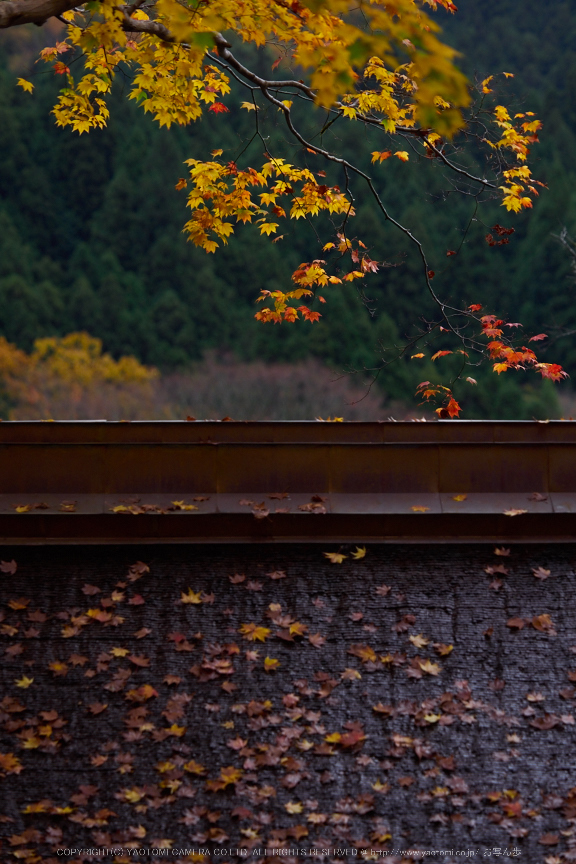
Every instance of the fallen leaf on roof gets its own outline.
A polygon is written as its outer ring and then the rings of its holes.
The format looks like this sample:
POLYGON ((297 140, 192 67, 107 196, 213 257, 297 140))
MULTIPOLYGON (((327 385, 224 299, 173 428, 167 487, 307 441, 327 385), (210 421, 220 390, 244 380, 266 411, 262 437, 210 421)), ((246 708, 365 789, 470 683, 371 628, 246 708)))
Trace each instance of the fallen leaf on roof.
POLYGON ((524 619, 519 617, 513 617, 507 620, 506 625, 510 628, 519 630, 523 629, 526 623, 524 619))
POLYGON ((259 641, 264 642, 271 632, 270 628, 259 626, 254 623, 242 624, 238 632, 239 632, 249 641, 259 641))
POLYGON ((338 552, 323 552, 323 554, 331 563, 336 564, 341 564, 348 556, 338 552))
POLYGON ((533 627, 537 630, 541 632, 549 632, 551 635, 554 631, 554 626, 550 615, 546 613, 538 616, 533 616, 531 623, 533 627))
POLYGON ((202 592, 194 592, 189 587, 187 593, 181 592, 181 604, 192 604, 197 605, 202 603, 202 592))

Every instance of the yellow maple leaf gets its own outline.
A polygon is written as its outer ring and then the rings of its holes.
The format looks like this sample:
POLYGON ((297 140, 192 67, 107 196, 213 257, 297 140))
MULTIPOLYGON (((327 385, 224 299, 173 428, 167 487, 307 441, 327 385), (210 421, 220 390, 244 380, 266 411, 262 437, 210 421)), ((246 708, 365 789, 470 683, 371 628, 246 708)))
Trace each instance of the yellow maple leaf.
POLYGON ((264 668, 266 672, 272 671, 278 668, 280 664, 280 661, 274 658, 266 657, 264 660, 264 668))
POLYGON ((426 506, 420 505, 412 505, 410 509, 414 512, 425 512, 430 510, 430 508, 426 506))
POLYGON ((198 775, 202 775, 206 773, 206 770, 204 766, 192 759, 183 765, 184 770, 191 773, 198 775))
POLYGON ((331 563, 336 564, 341 564, 348 556, 338 552, 323 552, 323 554, 331 563))
POLYGON ((135 787, 131 789, 126 788, 122 790, 122 796, 124 800, 128 803, 138 803, 144 796, 144 791, 135 787))
POLYGON ((278 223, 264 223, 260 225, 260 233, 268 236, 272 233, 276 233, 278 227, 278 223))
MULTIPOLYGON (((24 769, 19 759, 12 753, 0 753, 0 770, 10 774, 18 774, 24 769)), ((23 812, 26 812, 24 808, 23 812)))
POLYGON ((22 78, 18 78, 17 81, 18 86, 22 87, 24 91, 32 93, 34 88, 33 83, 22 78))
POLYGON ((259 110, 258 106, 251 102, 248 102, 244 101, 243 103, 242 101, 240 107, 248 111, 255 111, 259 110))
POLYGON ((365 546, 361 547, 357 546, 355 551, 351 552, 351 557, 356 560, 360 560, 366 556, 367 551, 365 546))
POLYGON ((409 637, 409 640, 415 647, 420 648, 424 647, 429 644, 429 640, 425 638, 421 633, 417 635, 413 635, 409 637))
POLYGON ((48 668, 56 675, 59 676, 65 676, 68 670, 68 666, 64 663, 59 661, 54 661, 48 664, 48 668))
POLYGON ((24 689, 28 688, 33 682, 35 678, 29 678, 25 675, 20 679, 16 679, 14 683, 15 683, 17 687, 24 689))
POLYGON ((303 806, 301 802, 295 802, 289 801, 284 805, 287 812, 291 814, 298 814, 303 812, 303 806))
POLYGON ((327 735, 324 739, 327 743, 339 743, 341 740, 342 736, 339 732, 335 732, 327 735))
POLYGON ((225 785, 237 783, 241 778, 243 773, 242 770, 233 766, 229 766, 227 767, 222 767, 220 770, 220 777, 225 785))
POLYGON ((467 499, 467 494, 463 493, 461 493, 454 496, 452 496, 453 500, 457 502, 461 502, 467 499))
POLYGON ((191 588, 188 588, 188 593, 181 592, 181 604, 192 604, 197 605, 202 603, 202 592, 193 592, 191 588))
POLYGON ((257 625, 253 623, 242 624, 239 631, 248 641, 259 641, 264 642, 271 632, 269 628, 257 625))
POLYGON ((440 673, 441 669, 440 665, 429 660, 419 660, 418 665, 420 666, 421 670, 431 675, 436 676, 440 673))
POLYGON ((396 151, 394 154, 397 158, 404 162, 410 161, 409 160, 409 155, 407 151, 396 151))

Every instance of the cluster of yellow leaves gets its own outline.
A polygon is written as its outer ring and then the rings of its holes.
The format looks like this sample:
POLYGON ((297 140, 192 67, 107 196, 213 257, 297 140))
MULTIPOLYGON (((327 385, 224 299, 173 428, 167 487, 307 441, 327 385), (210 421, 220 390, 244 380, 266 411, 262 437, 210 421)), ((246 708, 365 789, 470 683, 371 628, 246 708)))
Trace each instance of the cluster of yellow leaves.
MULTIPOLYGON (((532 144, 538 142, 537 134, 542 125, 541 121, 528 119, 534 117, 533 112, 519 113, 512 118, 505 106, 497 105, 494 111, 496 125, 502 130, 500 139, 496 142, 486 141, 493 149, 501 151, 506 150, 510 151, 518 162, 525 163, 529 154, 529 149, 532 144)), ((525 164, 521 164, 503 171, 503 176, 506 182, 500 188, 504 194, 502 204, 509 211, 518 212, 525 208, 532 208, 532 201, 526 193, 538 195, 536 185, 544 186, 541 182, 532 179, 529 167, 525 164)))
POLYGON ((134 78, 135 86, 129 97, 138 101, 146 112, 152 112, 160 125, 169 127, 174 123, 185 126, 202 115, 203 105, 208 106, 215 104, 219 95, 225 95, 230 92, 229 78, 214 65, 204 65, 190 58, 190 52, 180 44, 167 47, 147 39, 147 60, 143 61, 142 48, 134 43, 131 53, 137 52, 140 71, 134 78))
MULTIPOLYGON (((438 25, 428 17, 418 0, 397 0, 392 13, 386 4, 377 2, 363 4, 364 27, 349 16, 349 0, 318 0, 307 4, 294 0, 290 4, 270 3, 266 0, 212 0, 210 4, 180 3, 175 0, 159 0, 147 8, 155 22, 163 26, 174 42, 161 41, 155 34, 130 32, 124 13, 112 0, 103 0, 95 13, 92 7, 64 13, 69 25, 64 50, 71 47, 81 50, 86 61, 81 81, 75 85, 68 66, 54 70, 67 74, 69 86, 62 94, 55 111, 58 123, 82 132, 106 123, 107 113, 100 94, 108 94, 120 61, 137 68, 131 98, 140 99, 162 124, 190 122, 202 115, 202 103, 209 104, 229 89, 226 76, 209 67, 208 75, 203 66, 207 52, 214 48, 214 33, 227 31, 259 47, 272 43, 290 55, 293 65, 309 72, 309 81, 317 103, 325 107, 337 106, 349 116, 368 113, 380 116, 391 132, 397 124, 412 125, 419 119, 423 124, 440 126, 443 131, 453 131, 461 122, 457 108, 469 102, 464 75, 452 65, 456 52, 437 39, 438 25), (409 63, 397 70, 399 49, 410 57, 409 63), (440 114, 434 100, 438 98, 454 107, 440 114), (363 86, 368 79, 375 79, 378 85, 373 90, 363 86), (363 84, 350 94, 347 89, 359 82, 363 84)), ((131 13, 132 22, 148 21, 148 13, 139 8, 131 13)), ((55 54, 49 48, 44 59, 55 61, 55 54)), ((441 5, 454 12, 453 4, 441 0, 441 5)), ((20 84, 30 90, 29 81, 20 84)))
MULTIPOLYGON (((351 203, 338 186, 331 187, 317 182, 315 175, 307 168, 299 168, 282 159, 269 157, 259 171, 252 168, 240 171, 234 163, 214 160, 209 162, 196 159, 187 160, 192 186, 188 196, 188 205, 194 213, 183 229, 191 242, 213 253, 221 242, 227 243, 228 237, 234 233, 234 224, 256 221, 262 234, 275 234, 280 224, 273 219, 290 217, 296 220, 321 213, 354 215, 351 203), (256 201, 252 191, 253 187, 264 189, 256 201)), ((295 307, 290 305, 290 301, 313 295, 312 287, 342 282, 340 278, 328 275, 320 259, 311 263, 302 264, 292 277, 297 286, 292 292, 262 290, 259 300, 272 299, 275 309, 262 309, 256 316, 257 320, 278 322, 284 320, 291 322, 297 320, 299 311, 306 320, 314 321, 320 317, 319 312, 312 312, 307 306, 295 307)), ((212 155, 217 158, 222 155, 222 150, 215 150, 212 155)), ((178 183, 181 189, 186 181, 178 183)), ((365 275, 362 269, 357 275, 365 275)))
MULTIPOLYGON (((255 221, 260 227, 260 234, 276 234, 279 224, 272 219, 289 216, 296 219, 317 215, 323 211, 333 214, 353 214, 350 202, 337 186, 331 187, 317 183, 315 175, 308 168, 299 168, 282 159, 269 157, 259 171, 252 168, 240 171, 234 162, 187 160, 192 186, 187 203, 194 213, 183 229, 194 244, 212 252, 234 232, 233 221, 245 223, 255 221), (251 187, 264 188, 258 202, 252 197, 251 187)), ((222 150, 215 150, 212 155, 217 157, 222 155, 222 150)))

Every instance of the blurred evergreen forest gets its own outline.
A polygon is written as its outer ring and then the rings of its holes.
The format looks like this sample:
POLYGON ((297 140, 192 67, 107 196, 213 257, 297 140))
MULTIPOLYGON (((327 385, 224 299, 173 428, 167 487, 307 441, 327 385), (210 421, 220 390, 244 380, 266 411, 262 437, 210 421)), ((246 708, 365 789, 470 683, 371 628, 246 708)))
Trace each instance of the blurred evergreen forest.
MULTIPOLYGON (((366 282, 367 303, 351 285, 328 288, 321 323, 273 326, 256 323, 254 302, 261 288, 286 287, 297 264, 321 256, 321 244, 333 238, 330 224, 318 222, 319 241, 311 225, 299 222, 282 224, 283 241, 259 236, 256 226, 240 228, 227 246, 210 256, 186 242, 181 229, 187 217, 184 192, 173 188, 186 171, 183 161, 222 146, 226 158, 236 159, 254 133, 254 118, 228 97, 229 115, 212 115, 188 128, 161 129, 116 87, 109 129, 80 136, 55 127, 51 111, 60 82, 33 61, 46 36, 36 28, 16 28, 0 37, 0 335, 29 352, 36 338, 84 330, 103 340, 104 349, 116 357, 129 354, 166 372, 191 365, 210 350, 232 353, 241 361, 298 362, 315 357, 336 370, 371 368, 395 354, 393 348, 415 333, 421 318, 432 318, 435 311, 424 291, 417 257, 401 236, 383 222, 360 185, 355 186, 357 213, 350 231, 368 244, 373 258, 389 263, 366 282), (36 86, 32 97, 15 86, 16 75, 29 76, 36 86)), ((454 193, 440 166, 413 156, 407 165, 391 159, 374 170, 389 211, 426 243, 438 293, 465 304, 478 302, 513 321, 522 321, 528 334, 548 332, 550 347, 540 353, 576 375, 576 293, 567 253, 555 237, 564 226, 576 235, 576 5, 568 0, 463 0, 457 16, 440 16, 445 38, 463 53, 462 66, 471 78, 507 71, 516 76, 503 84, 500 101, 518 110, 533 110, 545 125, 531 156, 535 176, 548 184, 532 210, 515 216, 494 203, 483 206, 474 222, 474 200, 454 193), (483 239, 494 223, 516 228, 508 246, 490 247, 483 239), (446 258, 447 249, 460 249, 457 256, 446 258)), ((478 379, 478 387, 458 383, 454 390, 464 403, 464 417, 526 418, 552 416, 559 411, 554 386, 542 386, 534 373, 496 375, 473 367, 464 373, 478 379)), ((437 369, 425 361, 398 362, 385 367, 377 382, 388 399, 410 402, 415 384, 427 377, 437 380, 450 365, 437 369)), ((368 168, 371 149, 386 149, 382 137, 373 141, 358 125, 341 119, 324 138, 325 145, 344 148, 368 168)), ((270 151, 294 161, 305 157, 285 138, 276 110, 263 109, 259 118, 270 122, 270 151)), ((239 158, 239 165, 258 164, 264 148, 256 139, 239 158)), ((266 55, 255 59, 265 75, 274 57, 266 55)), ((308 156, 310 168, 323 170, 315 156, 308 156)))

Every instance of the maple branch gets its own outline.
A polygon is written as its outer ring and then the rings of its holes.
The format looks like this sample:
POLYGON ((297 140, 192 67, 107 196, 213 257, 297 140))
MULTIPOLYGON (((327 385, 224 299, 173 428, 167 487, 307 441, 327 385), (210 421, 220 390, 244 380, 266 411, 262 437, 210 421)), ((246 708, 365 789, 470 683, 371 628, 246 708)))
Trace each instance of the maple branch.
POLYGON ((253 72, 242 65, 230 51, 231 45, 220 33, 213 33, 215 43, 219 56, 230 64, 237 72, 250 81, 257 87, 263 90, 268 89, 276 89, 282 87, 293 87, 302 91, 310 98, 314 100, 315 95, 313 90, 301 81, 291 79, 276 81, 261 78, 253 72))
POLYGON ((146 1, 144 0, 134 0, 136 1, 123 9, 126 13, 130 16, 146 1))
POLYGON ((417 246, 424 268, 425 279, 429 293, 440 309, 443 317, 449 328, 455 335, 460 336, 453 326, 447 314, 446 310, 461 314, 467 314, 461 310, 443 303, 432 287, 429 274, 429 268, 422 243, 413 235, 411 231, 400 223, 390 215, 373 184, 372 178, 356 166, 345 159, 335 156, 328 151, 309 142, 299 133, 292 121, 290 109, 282 102, 271 95, 266 87, 262 85, 261 90, 266 99, 283 111, 288 128, 293 135, 304 147, 328 160, 341 165, 344 169, 348 169, 365 180, 377 204, 387 221, 389 221, 417 246))
MULTIPOLYGON (((227 41, 221 33, 214 31, 213 36, 218 56, 227 62, 231 68, 265 94, 265 90, 292 87, 299 90, 308 97, 311 101, 315 101, 315 94, 313 90, 302 82, 293 79, 279 80, 263 79, 239 62, 231 51, 231 43, 227 41)), ((430 149, 448 168, 472 181, 491 189, 497 189, 496 185, 491 183, 483 178, 478 177, 455 165, 429 140, 429 130, 415 129, 408 127, 398 127, 396 131, 422 139, 430 149)), ((157 36, 166 42, 173 43, 177 40, 164 25, 156 21, 142 21, 129 18, 129 13, 133 10, 134 6, 128 7, 122 7, 125 18, 122 29, 132 32, 150 33, 157 36)), ((357 119, 372 126, 381 127, 381 122, 366 115, 360 113, 357 119)), ((337 115, 328 125, 332 123, 341 116, 343 112, 339 109, 328 109, 337 115)))
MULTIPOLYGON (((234 56, 230 50, 230 44, 220 34, 216 34, 215 41, 218 47, 217 56, 212 55, 216 63, 230 72, 237 81, 252 91, 259 89, 267 100, 276 106, 284 115, 289 131, 304 147, 330 161, 340 165, 345 171, 348 190, 348 170, 360 177, 366 182, 382 214, 416 246, 423 265, 425 281, 428 291, 441 313, 442 319, 453 334, 471 350, 483 350, 484 346, 476 340, 466 336, 461 327, 453 323, 452 317, 475 318, 468 310, 453 307, 443 302, 432 287, 429 267, 423 245, 409 230, 390 215, 379 195, 370 176, 344 158, 338 157, 323 148, 318 147, 305 139, 293 124, 290 108, 271 94, 269 90, 276 90, 281 87, 300 86, 298 96, 306 101, 314 101, 312 91, 300 82, 290 81, 267 81, 244 67, 234 56)), ((491 188, 497 187, 482 178, 478 178, 453 164, 432 144, 428 141, 429 130, 398 129, 399 131, 424 139, 447 167, 470 180, 491 188)), ((374 126, 381 123, 363 115, 360 119, 374 126)), ((337 113, 328 126, 342 115, 341 110, 327 109, 332 113, 337 113)))
POLYGON ((127 32, 145 33, 154 35, 168 43, 176 43, 176 39, 165 25, 158 21, 152 20, 138 20, 130 17, 130 10, 134 11, 134 4, 130 6, 121 7, 124 17, 122 24, 122 29, 127 32))
POLYGON ((1 0, 0 5, 0 29, 32 23, 41 26, 51 17, 57 17, 63 13, 72 9, 78 5, 78 0, 1 0))
POLYGON ((456 173, 460 174, 472 181, 491 189, 497 189, 496 185, 484 179, 471 174, 465 170, 458 167, 448 160, 442 151, 435 147, 435 146, 429 139, 428 134, 422 136, 422 138, 426 144, 444 164, 456 173))

